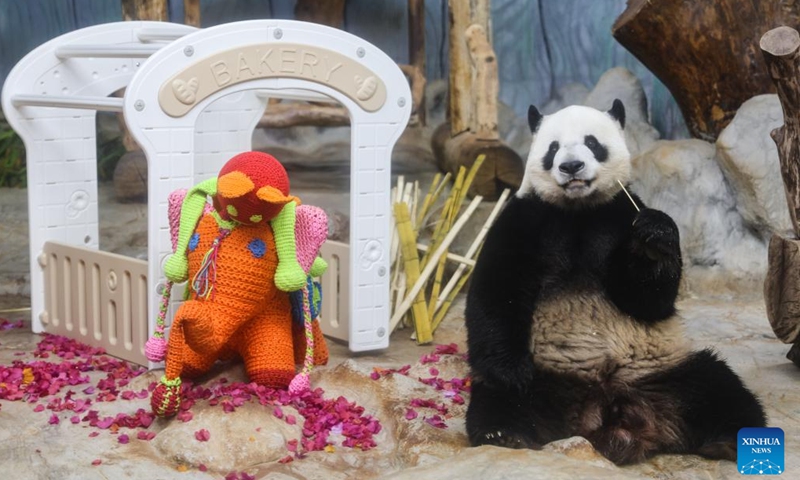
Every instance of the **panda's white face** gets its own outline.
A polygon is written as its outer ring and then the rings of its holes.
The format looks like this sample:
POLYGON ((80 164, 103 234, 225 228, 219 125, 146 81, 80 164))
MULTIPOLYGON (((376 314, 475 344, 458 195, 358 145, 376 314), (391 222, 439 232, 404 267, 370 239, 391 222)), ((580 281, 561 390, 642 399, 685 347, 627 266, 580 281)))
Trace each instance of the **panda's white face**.
POLYGON ((545 201, 563 206, 582 206, 604 203, 614 197, 621 189, 618 182, 627 183, 631 174, 630 155, 623 136, 624 108, 620 101, 615 101, 614 106, 608 113, 584 106, 570 106, 550 115, 542 117, 535 108, 531 107, 529 122, 534 135, 521 187, 516 195, 521 196, 534 192, 545 201))

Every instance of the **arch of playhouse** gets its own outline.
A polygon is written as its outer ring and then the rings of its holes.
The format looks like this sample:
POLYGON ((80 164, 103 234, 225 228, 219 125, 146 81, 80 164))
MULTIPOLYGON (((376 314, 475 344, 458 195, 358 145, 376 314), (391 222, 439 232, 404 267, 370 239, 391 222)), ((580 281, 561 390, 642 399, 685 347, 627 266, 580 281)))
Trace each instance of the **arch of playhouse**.
POLYGON ((158 22, 123 22, 91 27, 56 38, 31 52, 11 71, 1 95, 6 116, 25 142, 28 160, 32 302, 34 329, 63 334, 105 347, 111 353, 145 365, 144 344, 154 326, 163 285, 162 264, 171 252, 166 204, 170 192, 214 175, 232 155, 251 148, 251 135, 270 97, 336 100, 348 109, 351 119, 351 246, 327 242, 322 253, 333 267, 323 278, 323 287, 329 292, 322 308, 324 333, 347 340, 353 352, 388 347, 389 302, 390 154, 410 115, 409 84, 395 63, 379 49, 352 34, 323 26, 294 21, 262 20, 232 23, 201 30, 158 22), (148 158, 148 262, 98 251, 97 192, 95 165, 95 110, 122 111, 131 132, 148 158), (127 85, 123 100, 106 96, 127 85), (334 298, 337 283, 342 285, 343 298, 334 298), (115 71, 102 79, 101 71, 115 71))

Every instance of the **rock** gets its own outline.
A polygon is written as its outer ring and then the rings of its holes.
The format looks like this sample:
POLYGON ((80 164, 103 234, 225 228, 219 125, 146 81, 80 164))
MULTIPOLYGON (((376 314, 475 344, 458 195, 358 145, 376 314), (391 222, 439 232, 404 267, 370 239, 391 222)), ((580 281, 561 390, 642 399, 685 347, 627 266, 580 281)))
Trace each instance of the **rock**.
MULTIPOLYGON (((184 423, 176 419, 169 420, 169 424, 151 441, 161 456, 174 464, 196 467, 202 464, 212 470, 227 472, 251 465, 279 460, 288 454, 287 440, 300 438, 302 434, 302 425, 288 425, 285 421, 277 419, 273 414, 273 409, 251 401, 239 407, 236 415, 226 413, 222 409, 199 404, 193 408, 194 416, 192 420, 184 423), (195 432, 206 429, 210 436, 206 442, 195 439, 195 432)), ((283 410, 284 414, 291 414, 302 419, 295 409, 284 405, 283 410)))
POLYGON ((595 86, 582 103, 597 109, 606 110, 610 109, 614 99, 620 99, 626 108, 626 122, 649 122, 648 108, 646 95, 639 79, 634 74, 624 67, 615 67, 605 72, 599 79, 595 86))
POLYGON ((630 71, 622 67, 617 67, 609 70, 602 75, 594 88, 584 100, 582 104, 604 111, 610 109, 615 98, 621 100, 626 109, 625 137, 628 148, 633 157, 645 150, 660 137, 659 133, 649 122, 648 108, 646 95, 639 79, 630 71))
POLYGON ((561 453, 571 458, 587 462, 587 463, 606 468, 613 468, 614 464, 597 451, 587 439, 578 436, 565 439, 554 441, 544 446, 542 450, 561 453))
POLYGON ((567 106, 574 105, 580 105, 584 103, 589 94, 589 90, 583 83, 569 83, 558 88, 549 101, 541 106, 540 111, 545 115, 554 113, 559 110, 567 106))
POLYGON ((119 160, 114 171, 113 179, 115 194, 118 201, 123 202, 134 202, 147 201, 147 159, 145 155, 142 151, 131 151, 124 154, 119 160))
POLYGON ((793 237, 791 221, 781 176, 777 148, 770 136, 770 132, 783 124, 783 114, 777 95, 769 94, 756 96, 742 104, 732 121, 722 132, 717 140, 717 159, 727 179, 733 188, 737 203, 736 207, 750 227, 758 231, 762 238, 767 241, 773 232, 793 237))
POLYGON ((699 140, 656 141, 651 148, 633 159, 632 189, 641 196, 647 206, 661 210, 672 216, 679 228, 687 279, 693 292, 738 293, 760 294, 766 267, 766 245, 751 232, 736 209, 735 196, 716 161, 714 144, 699 140))
POLYGON ((433 464, 409 469, 384 477, 387 480, 409 480, 455 478, 462 480, 478 479, 483 480, 496 479, 513 480, 517 479, 534 480, 573 480, 578 478, 605 479, 641 479, 646 478, 632 472, 628 472, 612 465, 600 466, 553 451, 516 450, 490 446, 465 449, 456 455, 433 464))

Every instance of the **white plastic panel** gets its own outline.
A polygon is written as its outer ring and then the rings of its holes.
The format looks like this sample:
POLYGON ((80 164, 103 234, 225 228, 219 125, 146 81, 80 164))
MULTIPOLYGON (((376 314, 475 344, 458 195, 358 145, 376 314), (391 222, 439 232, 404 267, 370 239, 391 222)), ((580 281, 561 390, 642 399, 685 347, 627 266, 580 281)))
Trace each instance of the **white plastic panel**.
POLYGON ((147 262, 110 253, 86 249, 57 242, 46 242, 41 255, 37 260, 42 267, 45 281, 45 297, 44 308, 40 313, 40 318, 49 333, 63 335, 93 346, 104 348, 107 353, 140 365, 149 365, 143 349, 149 335, 146 320, 147 314, 147 262))
MULTIPOLYGON (((36 48, 16 64, 6 79, 2 93, 3 111, 10 124, 22 138, 26 147, 28 184, 32 319, 34 332, 42 332, 44 327, 39 316, 45 311, 43 268, 36 262, 48 240, 98 249, 98 224, 96 167, 95 110, 42 106, 14 105, 12 98, 39 98, 53 96, 55 100, 71 97, 75 99, 102 98, 126 86, 143 62, 143 58, 58 58, 55 53, 58 48, 88 44, 124 48, 140 45, 136 32, 146 27, 155 32, 165 27, 158 22, 118 22, 77 30, 56 38, 36 48)), ((196 28, 179 25, 169 25, 170 32, 192 32, 196 28)))

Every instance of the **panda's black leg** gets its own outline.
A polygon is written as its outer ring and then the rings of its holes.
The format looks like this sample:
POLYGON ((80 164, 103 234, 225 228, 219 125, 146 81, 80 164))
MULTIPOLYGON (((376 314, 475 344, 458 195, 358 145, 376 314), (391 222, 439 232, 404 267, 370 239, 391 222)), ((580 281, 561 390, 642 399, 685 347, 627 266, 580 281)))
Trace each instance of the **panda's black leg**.
POLYGON ((576 412, 588 387, 586 383, 571 378, 537 372, 530 384, 513 388, 503 387, 477 379, 473 380, 466 418, 466 427, 470 442, 474 446, 487 444, 515 448, 537 448, 551 441, 567 437, 573 434, 570 412, 576 412))
POLYGON ((715 459, 736 460, 737 431, 743 427, 759 427, 765 425, 764 412, 758 400, 744 385, 736 374, 710 351, 704 350, 693 354, 679 364, 665 371, 643 377, 631 385, 609 391, 604 407, 602 427, 586 436, 602 454, 617 464, 635 463, 659 453, 693 453, 715 459))
POLYGON ((745 427, 764 427, 766 423, 765 413, 758 399, 724 361, 720 359, 710 350, 702 350, 694 353, 679 365, 659 375, 643 379, 642 388, 644 392, 671 392, 680 408, 681 417, 687 437, 687 453, 695 453, 709 458, 735 460, 738 429, 745 427))

